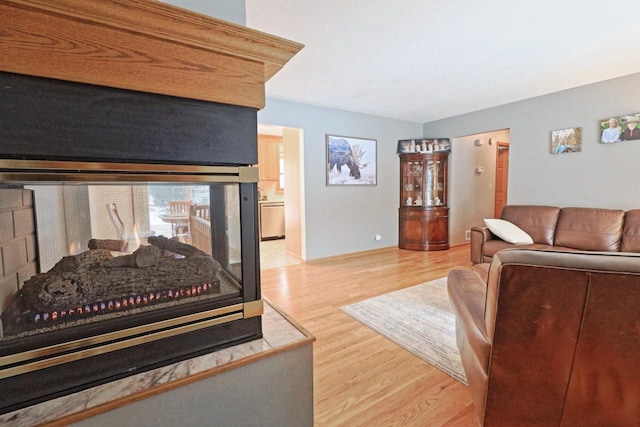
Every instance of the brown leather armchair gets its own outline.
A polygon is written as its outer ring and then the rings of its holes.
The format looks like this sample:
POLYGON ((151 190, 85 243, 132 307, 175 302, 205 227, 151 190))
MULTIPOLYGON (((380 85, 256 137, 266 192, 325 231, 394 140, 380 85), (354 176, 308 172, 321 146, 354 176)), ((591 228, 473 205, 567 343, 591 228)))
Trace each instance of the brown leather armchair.
POLYGON ((479 424, 491 426, 640 426, 640 253, 564 252, 518 249, 506 249, 494 255, 485 284, 481 275, 471 270, 452 270, 448 277, 448 291, 456 317, 457 341, 479 424))

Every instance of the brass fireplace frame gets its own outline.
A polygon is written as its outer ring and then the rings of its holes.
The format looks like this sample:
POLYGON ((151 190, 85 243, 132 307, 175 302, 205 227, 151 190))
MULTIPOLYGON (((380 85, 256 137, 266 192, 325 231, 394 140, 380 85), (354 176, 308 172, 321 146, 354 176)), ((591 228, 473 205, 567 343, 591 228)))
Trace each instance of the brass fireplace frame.
MULTIPOLYGON (((259 178, 259 168, 244 166, 214 166, 124 163, 0 159, 0 182, 25 184, 36 183, 81 183, 86 184, 110 182, 127 183, 143 182, 160 183, 257 183, 259 178)), ((4 356, 0 356, 0 379, 6 378, 59 365, 84 358, 114 351, 237 320, 260 316, 263 314, 263 303, 261 299, 254 301, 250 301, 124 329, 4 356)))
POLYGON ((259 173, 258 168, 246 166, 206 166, 202 165, 131 163, 99 162, 65 161, 0 159, 0 182, 18 182, 22 183, 35 182, 115 182, 145 182, 163 183, 206 182, 257 183, 259 179, 259 173))
POLYGON ((263 300, 242 303, 194 314, 166 320, 133 328, 125 329, 25 352, 0 357, 0 379, 6 378, 59 365, 73 361, 130 347, 221 324, 247 318, 263 315, 263 300))

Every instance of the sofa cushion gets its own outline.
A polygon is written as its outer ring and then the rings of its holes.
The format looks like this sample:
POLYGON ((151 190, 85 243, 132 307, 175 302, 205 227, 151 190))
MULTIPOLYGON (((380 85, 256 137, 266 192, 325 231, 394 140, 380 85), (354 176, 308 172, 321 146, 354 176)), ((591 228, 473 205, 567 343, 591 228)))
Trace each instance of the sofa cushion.
POLYGON ((554 235, 560 209, 559 207, 530 205, 508 205, 503 208, 501 216, 504 220, 508 221, 516 225, 528 234, 536 244, 553 245, 554 239, 554 235))
POLYGON ((570 207, 562 209, 559 216, 555 234, 555 245, 590 251, 619 251, 625 215, 624 210, 615 210, 591 208, 583 208, 570 207))
POLYGON ((640 252, 640 209, 633 210, 626 211, 625 217, 620 251, 627 252, 640 252))
POLYGON ((514 224, 508 221, 500 219, 495 219, 483 219, 486 225, 492 233, 499 237, 504 241, 515 244, 532 244, 534 243, 531 237, 525 232, 514 224))
POLYGON ((535 249, 552 250, 556 249, 561 250, 563 249, 550 245, 535 244, 519 245, 515 245, 511 244, 499 239, 493 239, 488 241, 484 245, 484 250, 483 254, 485 258, 491 258, 498 252, 505 249, 535 249))

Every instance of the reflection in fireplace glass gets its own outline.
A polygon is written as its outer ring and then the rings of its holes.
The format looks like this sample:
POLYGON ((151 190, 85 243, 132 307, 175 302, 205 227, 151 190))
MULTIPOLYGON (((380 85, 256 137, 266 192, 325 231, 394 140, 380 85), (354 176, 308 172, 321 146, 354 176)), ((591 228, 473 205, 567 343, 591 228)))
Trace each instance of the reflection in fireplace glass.
MULTIPOLYGON (((16 265, 17 269, 32 273, 19 275, 18 291, 11 295, 4 291, 0 339, 7 340, 37 335, 50 331, 207 300, 220 299, 240 295, 242 289, 241 266, 239 186, 233 183, 164 185, 154 184, 110 184, 25 185, 24 190, 0 189, 3 195, 18 191, 23 194, 22 198, 32 200, 20 207, 21 217, 31 217, 33 236, 27 236, 27 246, 33 246, 27 253, 24 266, 16 265)), ((2 254, 7 259, 21 259, 16 255, 2 254)))

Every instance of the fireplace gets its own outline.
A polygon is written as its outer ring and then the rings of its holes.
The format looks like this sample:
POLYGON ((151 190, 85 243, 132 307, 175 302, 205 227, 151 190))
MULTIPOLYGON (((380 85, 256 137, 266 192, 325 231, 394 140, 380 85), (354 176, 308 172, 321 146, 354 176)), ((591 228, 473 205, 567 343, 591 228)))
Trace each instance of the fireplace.
POLYGON ((257 169, 248 166, 255 161, 244 147, 255 145, 255 110, 18 75, 1 73, 0 80, 14 101, 11 109, 0 107, 0 113, 12 123, 7 133, 21 132, 12 145, 3 145, 0 162, 0 211, 2 259, 0 351, 1 404, 4 411, 205 352, 261 337, 261 311, 257 225, 257 169), (180 161, 172 151, 131 141, 146 127, 152 127, 169 110, 174 128, 188 128, 195 116, 207 115, 209 127, 232 116, 241 129, 216 128, 217 139, 240 137, 238 147, 227 154, 219 147, 207 147, 205 156, 199 138, 180 140, 180 161), (47 120, 67 129, 62 142, 59 134, 28 128, 27 120, 38 123, 47 120), (41 97, 42 110, 22 117, 21 103, 30 103, 30 93, 41 97), (94 123, 90 129, 71 128, 78 121, 94 123), (107 120, 124 111, 130 118, 118 117, 118 127, 107 120), (96 128, 112 128, 108 135, 92 135, 96 128), (178 213, 170 209, 176 201, 187 202, 178 213), (90 101, 95 104, 92 109, 81 108, 90 101))
POLYGON ((4 54, 0 57, 0 321, 0 414, 150 369, 261 337, 262 302, 260 293, 257 209, 257 157, 257 110, 264 105, 264 83, 303 46, 157 2, 114 0, 105 11, 99 1, 48 2, 12 0, 0 4, 0 14, 6 18, 0 38, 4 54))

